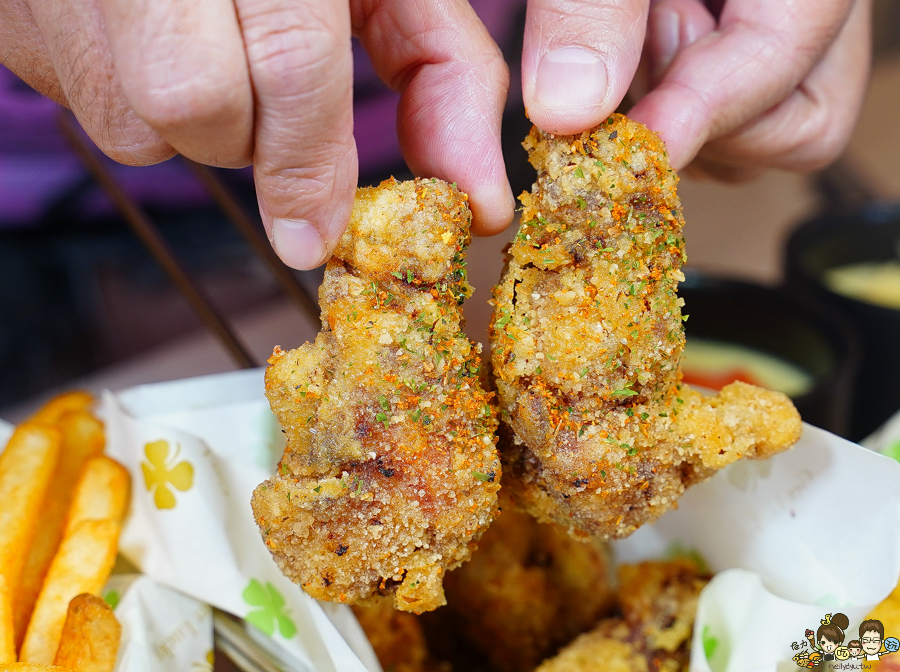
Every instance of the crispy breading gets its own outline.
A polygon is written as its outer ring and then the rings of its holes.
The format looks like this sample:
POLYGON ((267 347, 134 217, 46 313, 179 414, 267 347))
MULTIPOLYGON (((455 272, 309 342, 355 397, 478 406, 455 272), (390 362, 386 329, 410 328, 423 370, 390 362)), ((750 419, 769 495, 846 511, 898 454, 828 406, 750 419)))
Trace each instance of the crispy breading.
POLYGON ((681 304, 676 292, 684 259, 681 205, 676 193, 677 175, 669 168, 663 144, 654 133, 618 114, 594 129, 576 136, 550 136, 534 128, 524 144, 539 175, 531 194, 523 194, 522 224, 510 248, 507 271, 494 292, 494 313, 491 325, 492 358, 503 414, 515 432, 514 446, 503 453, 506 482, 519 504, 539 519, 569 526, 573 534, 624 537, 672 507, 684 490, 739 457, 763 458, 791 446, 801 434, 800 418, 787 396, 738 382, 725 387, 719 395, 706 398, 682 384, 678 361, 684 345, 681 304))
POLYGON ((416 615, 395 610, 389 597, 374 597, 365 605, 354 605, 352 609, 372 646, 383 669, 392 672, 449 672, 451 669, 448 663, 434 660, 430 655, 420 621, 416 615))
POLYGON ((499 672, 529 672, 546 657, 595 624, 599 618, 609 614, 614 604, 615 592, 611 553, 607 543, 600 541, 584 543, 569 536, 564 528, 554 524, 542 524, 526 513, 516 510, 501 493, 501 512, 479 542, 471 560, 447 575, 445 582, 453 630, 463 635, 463 646, 473 646, 499 672))
POLYGON ((496 412, 478 380, 480 346, 473 345, 462 332, 461 302, 472 292, 466 281, 464 250, 470 241, 467 196, 442 181, 417 179, 413 182, 386 181, 378 187, 359 189, 349 227, 327 267, 320 293, 323 329, 314 341, 288 353, 276 348, 266 373, 266 394, 286 436, 287 446, 276 475, 255 489, 251 506, 264 539, 282 571, 315 598, 352 603, 376 594, 393 594, 397 609, 419 613, 444 604, 443 573, 468 559, 472 544, 489 525, 496 509, 501 465, 495 447, 496 412))
POLYGON ((693 563, 685 558, 661 562, 645 562, 635 565, 624 565, 619 568, 619 599, 622 617, 603 619, 592 631, 577 638, 556 656, 544 662, 535 672, 597 672, 610 670, 626 672, 687 672, 689 665, 692 631, 700 592, 710 578, 693 563))

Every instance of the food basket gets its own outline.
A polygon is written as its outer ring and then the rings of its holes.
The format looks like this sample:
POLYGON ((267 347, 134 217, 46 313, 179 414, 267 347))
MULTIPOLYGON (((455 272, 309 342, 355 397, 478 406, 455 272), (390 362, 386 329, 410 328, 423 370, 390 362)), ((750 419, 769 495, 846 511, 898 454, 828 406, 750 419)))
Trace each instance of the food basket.
MULTIPOLYGON (((273 471, 284 444, 263 392, 263 371, 258 369, 143 386, 104 395, 102 409, 107 431, 108 453, 127 467, 133 479, 132 499, 119 550, 142 574, 113 576, 105 592, 123 625, 123 641, 117 666, 118 671, 211 669, 214 624, 236 655, 263 655, 262 669, 356 672, 382 669, 349 607, 315 601, 280 573, 260 538, 249 505, 251 490, 273 471), (242 618, 244 623, 228 619, 222 612, 242 618)), ((807 424, 795 448, 764 461, 739 461, 687 492, 676 509, 613 547, 619 563, 690 553, 701 557, 716 575, 701 594, 693 636, 691 671, 797 670, 792 658, 806 628, 817 626, 826 614, 841 610, 851 619, 851 631, 891 591, 900 575, 900 463, 807 424)))

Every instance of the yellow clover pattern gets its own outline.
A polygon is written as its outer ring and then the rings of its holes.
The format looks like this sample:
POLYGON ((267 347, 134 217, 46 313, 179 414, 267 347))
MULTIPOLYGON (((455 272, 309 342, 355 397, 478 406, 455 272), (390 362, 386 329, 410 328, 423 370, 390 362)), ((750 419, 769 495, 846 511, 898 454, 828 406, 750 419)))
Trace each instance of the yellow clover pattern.
POLYGON ((145 444, 146 459, 141 465, 147 490, 153 494, 154 502, 158 509, 173 509, 176 505, 177 501, 171 487, 183 492, 187 491, 192 487, 194 473, 193 466, 185 460, 179 462, 180 446, 172 457, 169 457, 170 445, 167 440, 159 440, 145 444))

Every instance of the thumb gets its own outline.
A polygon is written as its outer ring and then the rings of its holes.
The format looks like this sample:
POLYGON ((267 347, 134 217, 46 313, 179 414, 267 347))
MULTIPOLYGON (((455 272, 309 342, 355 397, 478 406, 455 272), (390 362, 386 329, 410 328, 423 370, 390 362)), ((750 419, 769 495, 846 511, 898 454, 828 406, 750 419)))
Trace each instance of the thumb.
POLYGON ((644 42, 649 0, 530 0, 528 8, 524 42, 522 72, 523 93, 528 114, 533 123, 544 131, 559 134, 578 133, 598 124, 612 113, 624 97, 638 66, 644 42))

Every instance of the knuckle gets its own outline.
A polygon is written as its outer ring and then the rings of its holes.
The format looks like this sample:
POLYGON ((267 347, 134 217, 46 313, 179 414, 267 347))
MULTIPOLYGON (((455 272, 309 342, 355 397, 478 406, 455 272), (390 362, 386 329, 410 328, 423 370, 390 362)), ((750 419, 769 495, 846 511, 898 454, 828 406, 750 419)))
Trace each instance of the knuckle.
POLYGON ((298 23, 295 17, 284 17, 284 21, 277 21, 269 17, 267 29, 253 31, 253 36, 248 41, 248 54, 253 72, 253 78, 257 85, 274 91, 295 89, 298 82, 308 81, 311 72, 318 69, 324 72, 324 66, 337 55, 343 53, 345 45, 335 31, 323 20, 313 15, 306 15, 302 23, 298 23))
POLYGON ((133 166, 145 166, 157 164, 170 158, 177 152, 161 138, 152 132, 135 137, 117 137, 118 134, 106 133, 92 138, 102 152, 108 157, 121 164, 133 166))
POLYGON ((841 115, 833 113, 826 109, 819 109, 813 117, 807 119, 795 133, 793 146, 788 152, 788 166, 796 170, 811 171, 823 168, 839 157, 843 152, 849 141, 853 125, 841 115))
POLYGON ((229 73, 211 69, 204 72, 195 73, 189 78, 169 78, 165 81, 144 85, 138 85, 130 98, 138 115, 151 127, 164 130, 170 130, 192 125, 219 122, 235 118, 246 113, 249 108, 250 88, 229 73))

